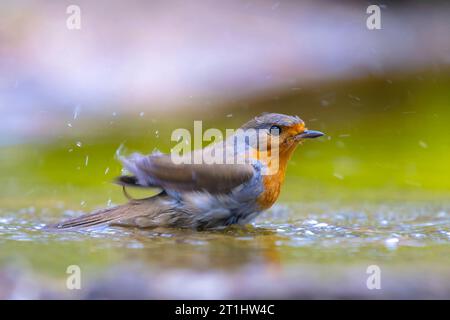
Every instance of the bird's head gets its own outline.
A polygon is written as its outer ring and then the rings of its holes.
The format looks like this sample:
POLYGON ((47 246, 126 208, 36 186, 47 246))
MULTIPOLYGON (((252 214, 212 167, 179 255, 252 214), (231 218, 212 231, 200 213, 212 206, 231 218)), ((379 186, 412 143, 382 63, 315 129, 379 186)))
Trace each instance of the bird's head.
POLYGON ((285 154, 289 156, 298 144, 305 139, 316 138, 325 135, 321 132, 307 129, 303 120, 302 120, 297 116, 292 116, 276 113, 263 113, 244 124, 241 128, 245 130, 254 129, 258 132, 259 137, 266 137, 267 149, 270 150, 277 146, 279 150, 280 154, 285 154))

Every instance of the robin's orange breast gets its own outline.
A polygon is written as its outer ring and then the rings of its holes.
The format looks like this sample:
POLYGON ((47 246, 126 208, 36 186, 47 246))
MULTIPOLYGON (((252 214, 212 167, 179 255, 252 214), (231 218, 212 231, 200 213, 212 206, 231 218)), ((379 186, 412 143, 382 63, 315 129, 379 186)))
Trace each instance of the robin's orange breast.
POLYGON ((287 164, 289 157, 284 159, 280 153, 280 159, 276 169, 272 171, 269 169, 272 174, 263 176, 263 180, 264 190, 260 195, 257 200, 257 202, 263 211, 264 210, 270 208, 276 201, 280 195, 281 187, 284 181, 287 164))
POLYGON ((272 176, 264 176, 263 181, 264 186, 264 190, 259 197, 258 196, 257 202, 261 209, 262 210, 268 209, 269 208, 275 203, 279 196, 281 189, 282 182, 278 179, 273 179, 272 176))

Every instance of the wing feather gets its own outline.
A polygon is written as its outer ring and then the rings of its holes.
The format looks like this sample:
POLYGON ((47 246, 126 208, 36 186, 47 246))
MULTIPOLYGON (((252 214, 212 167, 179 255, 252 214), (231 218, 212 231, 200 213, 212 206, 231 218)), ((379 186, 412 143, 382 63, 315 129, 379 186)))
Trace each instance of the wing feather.
POLYGON ((254 167, 250 164, 178 164, 174 163, 169 155, 159 154, 145 156, 139 154, 135 154, 130 157, 121 159, 126 169, 132 173, 135 177, 119 177, 118 181, 122 184, 146 187, 159 187, 163 189, 170 189, 178 191, 194 191, 205 190, 211 193, 227 193, 236 187, 250 180, 254 174, 254 167))

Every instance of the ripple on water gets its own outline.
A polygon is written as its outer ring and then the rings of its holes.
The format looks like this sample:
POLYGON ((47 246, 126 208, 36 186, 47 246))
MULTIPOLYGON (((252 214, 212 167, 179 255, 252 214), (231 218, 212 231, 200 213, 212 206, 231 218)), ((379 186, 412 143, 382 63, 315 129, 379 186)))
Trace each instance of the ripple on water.
MULTIPOLYGON (((177 241, 194 246, 205 246, 211 241, 216 241, 230 237, 242 243, 248 242, 260 237, 277 235, 280 239, 275 242, 275 246, 315 246, 366 246, 372 244, 383 246, 390 250, 395 250, 402 246, 420 246, 425 244, 446 243, 450 240, 450 217, 447 210, 400 205, 394 206, 366 206, 357 210, 350 208, 335 209, 331 206, 327 208, 322 205, 318 206, 299 207, 299 205, 279 206, 261 216, 251 228, 232 228, 210 232, 198 232, 174 230, 156 231, 140 231, 128 229, 103 227, 79 232, 64 232, 53 234, 40 230, 46 223, 55 221, 55 216, 60 216, 61 208, 47 208, 40 210, 33 207, 22 208, 16 211, 3 212, 0 218, 0 235, 2 240, 21 241, 81 241, 93 238, 110 240, 111 246, 123 246, 135 249, 143 248, 149 239, 160 239, 157 241, 177 241)), ((81 214, 77 211, 66 210, 62 212, 65 217, 71 217, 81 214)))
MULTIPOLYGON (((290 244, 295 246, 304 245, 320 246, 332 243, 338 246, 347 244, 363 246, 373 244, 381 245, 390 250, 394 250, 401 246, 421 246, 425 244, 441 243, 449 241, 450 227, 450 219, 446 211, 404 206, 398 205, 397 209, 383 205, 365 208, 365 210, 341 210, 336 214, 325 211, 321 213, 304 212, 304 218, 291 221, 287 225, 285 220, 282 228, 276 221, 270 219, 274 216, 267 214, 264 220, 258 222, 257 225, 274 230, 279 234, 292 237, 290 244)), ((296 211, 295 205, 290 210, 296 211)))

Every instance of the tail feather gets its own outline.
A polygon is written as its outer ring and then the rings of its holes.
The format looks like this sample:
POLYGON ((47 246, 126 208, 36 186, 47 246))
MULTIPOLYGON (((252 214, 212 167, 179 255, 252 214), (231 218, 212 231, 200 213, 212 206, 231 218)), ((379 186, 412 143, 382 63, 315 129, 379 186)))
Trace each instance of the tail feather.
MULTIPOLYGON (((170 211, 171 208, 167 201, 167 195, 163 192, 145 199, 133 200, 125 204, 109 208, 104 209, 90 213, 55 224, 51 225, 47 225, 44 229, 50 231, 56 231, 76 229, 105 225, 109 225, 138 226, 138 218, 143 217, 147 218, 147 221, 152 221, 153 217, 158 217, 162 212, 170 211)), ((157 225, 162 221, 159 219, 155 219, 155 225, 157 225)))
POLYGON ((88 214, 83 215, 79 217, 71 219, 55 224, 46 226, 45 229, 48 230, 57 230, 79 228, 84 228, 88 227, 97 226, 110 223, 129 216, 130 212, 130 204, 123 205, 104 209, 88 214))

